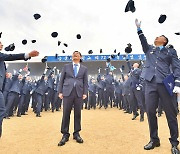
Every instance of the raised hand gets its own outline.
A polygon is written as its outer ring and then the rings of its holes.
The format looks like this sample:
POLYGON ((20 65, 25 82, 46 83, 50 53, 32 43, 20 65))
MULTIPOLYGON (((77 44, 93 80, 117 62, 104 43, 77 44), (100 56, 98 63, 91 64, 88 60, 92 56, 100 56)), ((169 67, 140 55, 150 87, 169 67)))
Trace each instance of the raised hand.
POLYGON ((34 50, 29 53, 29 57, 35 57, 39 55, 39 52, 35 50, 34 50))
POLYGON ((138 29, 139 28, 141 27, 141 21, 138 21, 138 19, 135 19, 135 23, 138 29))

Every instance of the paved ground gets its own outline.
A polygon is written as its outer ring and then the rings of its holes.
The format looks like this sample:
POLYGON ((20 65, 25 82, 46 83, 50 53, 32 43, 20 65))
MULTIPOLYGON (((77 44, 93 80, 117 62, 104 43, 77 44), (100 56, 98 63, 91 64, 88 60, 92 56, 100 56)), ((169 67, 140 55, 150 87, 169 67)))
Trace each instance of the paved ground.
MULTIPOLYGON (((62 147, 56 146, 61 138, 60 127, 62 115, 62 111, 53 113, 49 112, 43 112, 41 118, 36 118, 34 114, 30 109, 29 114, 20 118, 16 117, 13 117, 9 120, 5 119, 3 127, 3 136, 0 140, 0 154, 157 154, 169 154, 171 146, 168 139, 169 137, 169 131, 164 113, 159 119, 159 136, 161 140, 161 146, 150 151, 145 151, 143 148, 144 144, 149 143, 149 137, 148 126, 146 118, 144 122, 139 122, 139 116, 136 121, 131 121, 132 115, 126 114, 122 111, 115 108, 112 109, 108 108, 107 110, 103 109, 89 110, 82 110, 82 127, 81 136, 84 140, 84 144, 79 144, 74 141, 70 135, 70 140, 62 147)), ((70 132, 73 133, 73 115, 72 113, 71 118, 70 132)))

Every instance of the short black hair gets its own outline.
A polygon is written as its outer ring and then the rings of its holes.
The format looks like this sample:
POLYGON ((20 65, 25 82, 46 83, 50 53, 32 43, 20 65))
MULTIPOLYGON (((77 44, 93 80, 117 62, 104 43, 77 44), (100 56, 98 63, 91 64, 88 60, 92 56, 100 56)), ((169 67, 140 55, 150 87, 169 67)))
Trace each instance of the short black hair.
POLYGON ((73 54, 75 53, 79 53, 81 57, 82 57, 81 53, 78 51, 74 51, 73 54))
POLYGON ((164 43, 164 47, 165 46, 167 45, 169 41, 167 37, 164 35, 160 35, 162 36, 166 39, 166 43, 164 43))
MULTIPOLYGON (((75 53, 79 53, 82 58, 82 54, 78 51, 74 51, 73 54, 75 53)), ((80 59, 80 63, 84 62, 82 61, 84 60, 80 59)))

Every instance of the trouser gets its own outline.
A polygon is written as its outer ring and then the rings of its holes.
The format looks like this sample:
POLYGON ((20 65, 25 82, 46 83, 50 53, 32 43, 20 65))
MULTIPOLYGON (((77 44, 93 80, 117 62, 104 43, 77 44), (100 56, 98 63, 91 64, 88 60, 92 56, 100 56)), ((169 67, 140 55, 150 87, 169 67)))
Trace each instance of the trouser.
POLYGON ((21 115, 22 111, 23 105, 25 102, 25 95, 23 93, 20 98, 20 100, 18 106, 18 110, 17 115, 21 115))
POLYGON ((130 95, 124 95, 123 98, 124 100, 125 110, 131 112, 132 110, 132 108, 130 104, 130 95))
POLYGON ((108 105, 110 100, 110 104, 111 108, 113 106, 112 103, 113 102, 115 102, 114 91, 113 89, 107 89, 106 91, 107 93, 107 95, 108 99, 107 97, 108 105))
POLYGON ((5 102, 5 106, 7 103, 7 97, 9 92, 7 91, 3 91, 4 100, 5 102))
POLYGON ((4 97, 1 91, 0 92, 0 128, 2 125, 3 119, 5 115, 6 111, 5 104, 4 97))
POLYGON ((10 112, 13 112, 14 102, 17 102, 15 101, 19 100, 19 94, 15 92, 9 92, 7 99, 6 110, 6 116, 11 116, 9 115, 13 113, 10 112))
POLYGON ((36 104, 37 106, 36 97, 36 93, 34 91, 32 94, 32 106, 34 113, 36 110, 36 104))
POLYGON ((37 101, 36 110, 36 114, 39 115, 40 115, 41 110, 42 106, 43 96, 41 94, 37 93, 36 94, 36 103, 37 101))
POLYGON ((116 98, 115 96, 116 100, 116 102, 115 100, 117 108, 120 107, 118 108, 122 109, 122 102, 123 96, 122 98, 122 93, 115 93, 116 98))
POLYGON ((24 113, 28 111, 30 101, 31 97, 31 95, 29 93, 25 95, 25 103, 23 105, 22 113, 24 113))
POLYGON ((144 107, 143 103, 144 104, 143 102, 144 98, 143 100, 143 95, 141 90, 136 90, 138 89, 134 88, 129 91, 131 91, 130 96, 131 100, 130 100, 132 104, 133 113, 134 115, 137 114, 137 110, 139 106, 141 116, 144 116, 144 110, 145 112, 144 107))
POLYGON ((92 106, 95 110, 96 106, 96 94, 90 91, 89 92, 89 100, 88 109, 92 108, 92 106))
POLYGON ((54 108, 53 97, 53 89, 52 88, 48 88, 47 90, 47 94, 48 93, 46 98, 45 99, 45 109, 46 111, 50 108, 50 104, 51 102, 51 107, 54 108))
POLYGON ((158 127, 156 114, 156 110, 158 106, 159 97, 162 101, 162 106, 166 115, 167 120, 170 132, 170 136, 171 136, 169 139, 171 144, 175 146, 176 146, 180 143, 179 142, 177 139, 179 135, 178 134, 178 128, 177 115, 176 108, 173 101, 174 101, 174 96, 170 96, 167 90, 164 85, 165 84, 155 83, 155 80, 154 80, 150 82, 146 81, 145 92, 145 100, 147 112, 148 121, 149 125, 150 137, 153 142, 159 141, 158 132, 158 127))
POLYGON ((101 108, 105 103, 104 89, 99 89, 98 93, 99 99, 99 104, 101 108))
POLYGON ((83 101, 82 97, 78 97, 77 93, 75 88, 74 87, 70 95, 68 96, 64 96, 63 99, 63 114, 61 128, 61 132, 63 135, 63 136, 68 138, 70 136, 69 132, 70 116, 72 108, 73 106, 74 108, 74 131, 73 136, 75 137, 79 135, 79 131, 81 130, 81 115, 82 99, 83 101))

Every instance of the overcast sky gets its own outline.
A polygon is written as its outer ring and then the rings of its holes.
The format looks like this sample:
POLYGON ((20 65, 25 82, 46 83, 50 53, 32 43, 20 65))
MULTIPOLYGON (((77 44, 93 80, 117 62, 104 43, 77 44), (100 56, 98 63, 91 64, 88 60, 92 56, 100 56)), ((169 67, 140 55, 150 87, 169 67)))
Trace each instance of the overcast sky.
POLYGON ((137 33, 136 27, 134 23, 135 17, 142 21, 142 28, 149 44, 153 44, 155 37, 164 34, 169 38, 171 45, 172 43, 180 56, 180 36, 173 34, 180 31, 180 0, 134 0, 135 2, 136 12, 132 13, 131 12, 125 13, 124 11, 128 0, 0 0, 0 32, 3 32, 1 40, 5 47, 11 43, 15 43, 16 47, 14 53, 25 52, 35 49, 39 51, 41 56, 58 54, 62 55, 63 48, 66 52, 66 53, 71 55, 73 50, 77 50, 81 51, 83 55, 87 54, 88 50, 93 50, 94 54, 98 54, 101 47, 103 50, 104 54, 109 54, 113 53, 114 49, 123 54, 124 50, 128 43, 132 43, 133 54, 142 53, 141 45, 137 33), (157 22, 161 14, 167 14, 167 19, 162 25, 157 22), (40 20, 35 20, 32 15, 36 13, 42 14, 40 20), (59 34, 57 38, 52 38, 51 33, 56 30, 59 34), (67 48, 62 45, 58 46, 57 44, 58 40, 69 45, 67 48), (24 38, 28 40, 28 44, 24 46, 21 42, 24 38), (76 34, 81 34, 81 40, 76 40, 76 34), (35 38, 37 41, 34 45, 30 41, 35 38))

